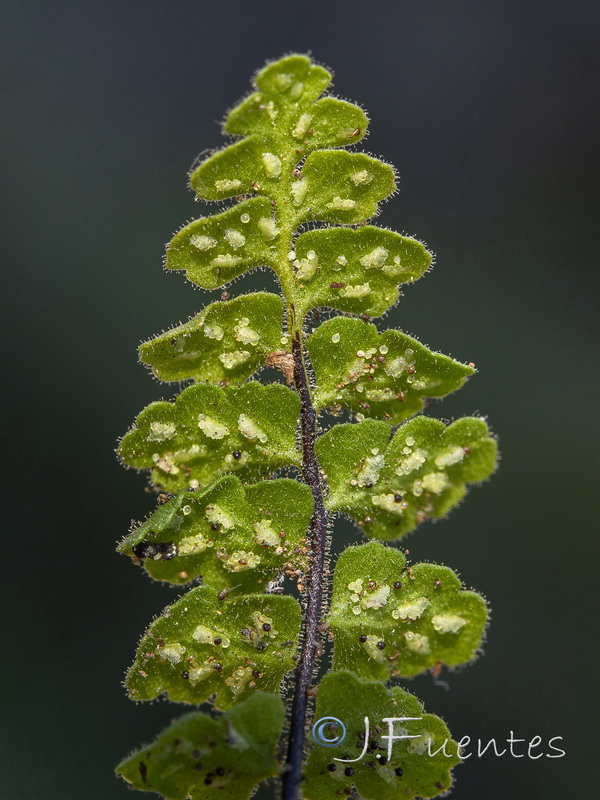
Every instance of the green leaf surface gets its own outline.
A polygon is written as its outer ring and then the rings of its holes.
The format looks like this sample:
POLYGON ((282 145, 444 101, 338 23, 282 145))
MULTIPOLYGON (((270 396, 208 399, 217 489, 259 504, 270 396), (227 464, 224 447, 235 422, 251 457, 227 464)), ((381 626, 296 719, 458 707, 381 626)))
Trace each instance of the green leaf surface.
POLYGON ((246 135, 254 133, 268 133, 276 126, 281 129, 281 118, 287 119, 296 117, 311 105, 327 88, 331 81, 331 73, 319 65, 314 64, 306 55, 291 55, 271 63, 258 72, 253 82, 256 90, 229 112, 225 124, 225 132, 232 134, 246 135))
POLYGON ((151 791, 161 795, 167 800, 209 800, 217 796, 226 800, 248 800, 255 786, 261 781, 279 773, 279 766, 275 756, 278 739, 284 723, 284 708, 280 696, 263 692, 257 692, 227 712, 215 718, 201 712, 187 713, 164 730, 153 743, 135 752, 120 763, 116 770, 133 788, 142 791, 151 791))
POLYGON ((140 642, 135 661, 127 675, 125 683, 132 700, 150 700, 163 694, 173 701, 199 705, 215 694, 214 704, 218 709, 226 710, 258 689, 277 693, 284 674, 295 667, 294 656, 300 624, 300 607, 293 597, 261 594, 241 596, 219 601, 217 591, 209 586, 201 586, 192 590, 166 609, 150 626, 140 642))
POLYGON ((456 574, 448 567, 422 563, 407 568, 405 556, 397 549, 375 542, 347 548, 340 556, 335 569, 333 592, 328 621, 335 638, 333 669, 350 669, 360 677, 386 680, 391 676, 410 677, 431 668, 443 665, 455 666, 472 661, 481 645, 487 618, 486 603, 480 595, 465 589, 456 574))
POLYGON ((352 224, 366 221, 377 213, 379 203, 395 191, 396 185, 393 167, 379 160, 361 153, 352 153, 342 150, 320 150, 309 155, 304 163, 298 182, 292 186, 293 204, 297 207, 296 224, 312 220, 352 224))
POLYGON ((197 220, 185 226, 174 236, 167 248, 165 265, 167 269, 185 271, 187 279, 204 289, 213 289, 223 286, 250 269, 263 266, 276 268, 275 250, 280 231, 273 216, 273 210, 268 198, 256 197, 237 204, 219 214, 197 220))
MULTIPOLYGON (((346 738, 335 746, 313 745, 304 770, 305 779, 302 794, 305 800, 336 800, 356 792, 362 800, 391 800, 435 797, 447 791, 452 785, 451 769, 458 763, 457 747, 443 721, 437 716, 424 713, 422 704, 412 695, 397 686, 388 690, 382 682, 361 680, 349 671, 328 673, 322 680, 318 692, 314 719, 318 721, 331 716, 339 720, 346 726, 346 738), (392 740, 391 759, 387 751, 391 726, 391 736, 415 737, 392 740), (370 720, 366 752, 362 755, 365 747, 366 717, 370 720), (348 765, 343 761, 359 759, 348 765), (399 720, 388 724, 387 719, 399 720)), ((330 740, 341 736, 341 726, 323 729, 323 737, 330 740)))
POLYGON ((339 405, 365 417, 384 419, 397 424, 423 409, 425 397, 442 397, 458 389, 475 370, 438 353, 434 353, 415 339, 399 331, 387 330, 379 334, 375 326, 355 319, 340 317, 323 322, 308 339, 306 345, 315 373, 314 403, 317 409, 339 405))
POLYGON ((283 168, 291 169, 290 160, 284 163, 281 151, 272 152, 275 148, 269 146, 269 140, 257 135, 253 135, 216 152, 195 169, 190 178, 191 188, 204 200, 215 201, 255 193, 271 196, 278 184, 283 168))
POLYGON ((390 440, 390 428, 387 422, 368 420, 355 424, 337 425, 317 440, 315 450, 328 479, 329 493, 326 503, 330 511, 347 513, 356 521, 366 535, 380 539, 396 539, 408 533, 427 518, 443 517, 464 497, 468 484, 480 482, 488 477, 496 467, 497 446, 482 418, 468 417, 460 419, 448 427, 438 420, 419 415, 400 426, 390 440))
POLYGON ((154 484, 173 492, 189 488, 195 489, 207 485, 226 472, 236 472, 245 479, 255 478, 287 465, 298 464, 300 459, 295 438, 300 403, 297 393, 277 383, 265 386, 251 380, 239 388, 229 387, 224 388, 201 383, 188 387, 172 402, 161 401, 150 404, 136 419, 135 427, 124 436, 118 451, 124 463, 137 469, 152 469, 151 479, 154 484))
POLYGON ((259 592, 286 567, 306 571, 307 565, 303 549, 314 506, 312 494, 308 486, 290 479, 280 479, 244 486, 236 475, 227 475, 204 491, 182 493, 160 506, 145 522, 130 533, 119 546, 119 552, 143 560, 144 568, 152 578, 176 584, 184 584, 200 576, 203 582, 220 590, 227 589, 240 593, 259 592))
MULTIPOLYGON (((322 122, 319 134, 301 142, 304 136, 299 133, 304 127, 302 116, 284 136, 252 135, 216 152, 195 169, 190 178, 191 188, 204 200, 216 201, 253 194, 276 198, 283 174, 291 175, 304 153, 326 144, 348 145, 357 140, 367 117, 355 106, 329 97, 315 106, 315 116, 322 122), (343 120, 326 117, 342 111, 343 120)), ((379 202, 390 195, 396 187, 393 168, 370 156, 338 150, 319 150, 308 155, 289 200, 296 209, 296 223, 313 219, 341 222, 345 224, 363 221, 375 215, 379 202)), ((306 120, 314 118, 307 113, 306 120)))
POLYGON ((280 156, 291 151, 297 163, 301 156, 319 147, 331 147, 346 146, 360 140, 365 134, 369 121, 363 110, 351 103, 330 96, 316 100, 329 84, 331 76, 325 69, 311 63, 305 56, 293 56, 268 67, 259 74, 256 84, 258 90, 247 97, 229 113, 225 123, 225 131, 230 134, 247 135, 259 134, 262 141, 273 141, 280 156))
POLYGON ((300 304, 304 312, 312 307, 327 306, 343 312, 380 316, 395 304, 399 296, 398 285, 417 280, 431 264, 431 255, 420 242, 377 227, 365 226, 357 229, 343 228, 327 228, 308 231, 299 236, 294 244, 296 278, 302 290, 300 304))
POLYGON ((306 153, 318 148, 344 147, 359 141, 365 134, 368 124, 368 119, 364 111, 354 104, 334 97, 325 97, 316 102, 306 113, 297 118, 293 127, 290 131, 294 146, 301 149, 302 153, 306 153))
POLYGON ((282 350, 286 344, 282 342, 283 304, 280 296, 264 292, 259 292, 238 297, 232 300, 212 303, 186 323, 171 329, 140 346, 139 350, 140 360, 151 368, 156 377, 164 381, 180 381, 190 379, 226 385, 239 385, 249 378, 264 362, 270 352, 282 350))
POLYGON ((225 123, 225 131, 247 137, 211 155, 194 170, 190 180, 191 186, 201 198, 211 201, 252 193, 264 194, 272 198, 276 193, 283 172, 289 176, 303 156, 317 148, 328 147, 344 147, 359 141, 365 134, 368 123, 365 113, 355 105, 333 97, 317 98, 327 88, 331 77, 329 73, 303 56, 293 56, 274 65, 270 65, 258 75, 256 83, 258 90, 246 98, 230 112, 225 123))

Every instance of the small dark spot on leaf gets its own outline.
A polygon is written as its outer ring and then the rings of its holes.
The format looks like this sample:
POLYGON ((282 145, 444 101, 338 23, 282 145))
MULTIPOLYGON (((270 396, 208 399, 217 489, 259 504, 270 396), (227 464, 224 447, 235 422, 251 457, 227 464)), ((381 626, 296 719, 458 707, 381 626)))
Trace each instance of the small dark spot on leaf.
POLYGON ((132 549, 134 555, 138 558, 150 558, 154 560, 169 560, 177 556, 178 552, 177 546, 172 542, 153 542, 145 540, 135 545, 132 549))

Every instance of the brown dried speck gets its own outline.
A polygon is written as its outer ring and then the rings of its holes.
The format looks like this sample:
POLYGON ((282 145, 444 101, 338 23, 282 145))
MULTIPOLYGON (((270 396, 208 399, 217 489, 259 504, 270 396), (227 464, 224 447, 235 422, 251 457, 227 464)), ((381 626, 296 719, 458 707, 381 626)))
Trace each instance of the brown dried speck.
POLYGON ((291 386, 293 382, 294 359, 292 354, 286 351, 275 351, 268 354, 266 360, 266 365, 279 370, 285 377, 287 385, 291 386))

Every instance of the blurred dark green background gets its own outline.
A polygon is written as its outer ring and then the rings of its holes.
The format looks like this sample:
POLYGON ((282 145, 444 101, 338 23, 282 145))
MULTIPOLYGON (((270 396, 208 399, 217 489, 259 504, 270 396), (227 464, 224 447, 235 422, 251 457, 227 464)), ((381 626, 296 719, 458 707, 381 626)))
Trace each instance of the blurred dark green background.
MULTIPOLYGON (((165 703, 135 707, 119 685, 145 624, 175 595, 114 554, 114 542, 153 507, 142 477, 122 471, 112 454, 115 441, 145 403, 174 393, 173 387, 161 387, 135 362, 138 341, 198 311, 209 298, 160 268, 164 244, 182 223, 205 211, 185 188, 186 171, 199 151, 221 143, 217 124, 225 108, 247 91, 250 74, 266 60, 291 50, 307 51, 336 70, 335 92, 365 105, 373 120, 367 148, 398 166, 401 192, 385 208, 381 222, 423 239, 438 256, 435 270, 412 288, 386 321, 465 361, 474 360, 481 372, 462 392, 429 412, 445 417, 478 411, 488 416, 502 443, 501 471, 450 518, 406 540, 413 558, 446 562, 490 599, 494 611, 485 658, 450 679, 449 693, 423 677, 410 684, 432 711, 443 715, 457 737, 564 736, 565 759, 471 759, 458 772, 457 799, 583 798, 595 796, 598 593, 598 543, 592 510, 598 495, 597 376, 592 359, 597 348, 598 186, 598 84, 600 9, 596 2, 459 2, 161 2, 3 1, 0 41, 4 125, 1 136, 4 276, 5 410, 1 429, 4 469, 3 632, 0 796, 18 800, 114 800, 132 796, 111 776, 114 763, 135 745, 148 740, 178 709, 165 703)), ((273 283, 263 272, 236 285, 235 291, 273 283)), ((338 542, 352 531, 340 524, 338 542)))

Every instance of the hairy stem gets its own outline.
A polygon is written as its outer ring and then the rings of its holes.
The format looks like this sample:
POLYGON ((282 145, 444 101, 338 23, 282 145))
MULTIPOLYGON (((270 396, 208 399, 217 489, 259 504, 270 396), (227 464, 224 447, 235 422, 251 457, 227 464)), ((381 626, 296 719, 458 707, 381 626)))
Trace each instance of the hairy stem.
POLYGON ((282 777, 283 788, 281 800, 297 800, 304 752, 305 729, 308 703, 308 694, 321 647, 321 614, 326 585, 325 567, 327 552, 327 535, 328 513, 325 508, 318 464, 314 450, 316 434, 316 413, 311 401, 308 379, 303 353, 302 332, 297 332, 293 340, 294 382, 301 399, 301 429, 303 460, 303 475, 313 494, 315 507, 309 533, 309 542, 311 561, 305 588, 307 600, 304 618, 302 644, 295 676, 294 694, 292 704, 286 769, 282 777))

